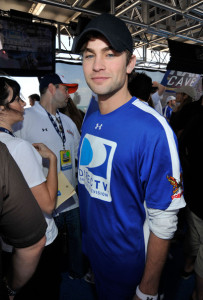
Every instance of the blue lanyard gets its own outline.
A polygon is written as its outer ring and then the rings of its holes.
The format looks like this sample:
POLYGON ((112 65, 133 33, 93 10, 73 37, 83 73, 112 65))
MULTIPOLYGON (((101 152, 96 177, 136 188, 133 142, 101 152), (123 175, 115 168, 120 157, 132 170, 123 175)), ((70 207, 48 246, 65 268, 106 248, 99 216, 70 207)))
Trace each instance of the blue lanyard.
POLYGON ((0 127, 0 131, 3 132, 4 132, 11 135, 11 136, 15 137, 13 133, 7 129, 2 127, 0 127))
POLYGON ((56 131, 59 135, 62 141, 64 150, 65 150, 65 145, 66 139, 63 126, 60 116, 58 111, 57 110, 56 116, 57 120, 58 118, 59 128, 57 124, 50 113, 47 111, 46 111, 49 117, 49 118, 53 125, 56 131))

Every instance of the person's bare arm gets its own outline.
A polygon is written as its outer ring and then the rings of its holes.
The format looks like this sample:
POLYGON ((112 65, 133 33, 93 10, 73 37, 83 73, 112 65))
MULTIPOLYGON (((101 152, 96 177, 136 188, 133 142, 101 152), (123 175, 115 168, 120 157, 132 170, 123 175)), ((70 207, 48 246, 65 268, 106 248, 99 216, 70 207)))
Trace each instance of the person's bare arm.
MULTIPOLYGON (((159 283, 161 274, 166 260, 170 243, 170 240, 161 239, 156 236, 151 232, 150 235, 148 246, 146 263, 143 277, 142 278, 141 282, 139 285, 140 291, 145 294, 152 295, 156 295, 158 291, 159 283)), ((138 295, 134 295, 134 300, 139 300, 138 295)))
MULTIPOLYGON (((29 247, 23 248, 16 248, 14 249, 14 253, 12 259, 12 266, 7 278, 9 287, 13 290, 18 290, 23 286, 25 285, 27 281, 31 278, 34 273, 39 261, 42 252, 45 245, 46 240, 45 236, 35 244, 29 247)), ((14 299, 14 297, 10 296, 10 300, 14 299)))
POLYGON ((158 82, 156 81, 151 82, 154 84, 151 86, 159 88, 158 89, 158 95, 161 96, 162 96, 165 91, 165 86, 164 86, 158 82))
POLYGON ((51 214, 56 204, 56 199, 58 187, 57 168, 57 159, 55 154, 47 147, 43 144, 39 143, 32 144, 44 159, 45 158, 49 159, 49 169, 47 177, 47 181, 41 184, 31 188, 31 190, 37 201, 42 210, 43 211, 49 214, 51 214))

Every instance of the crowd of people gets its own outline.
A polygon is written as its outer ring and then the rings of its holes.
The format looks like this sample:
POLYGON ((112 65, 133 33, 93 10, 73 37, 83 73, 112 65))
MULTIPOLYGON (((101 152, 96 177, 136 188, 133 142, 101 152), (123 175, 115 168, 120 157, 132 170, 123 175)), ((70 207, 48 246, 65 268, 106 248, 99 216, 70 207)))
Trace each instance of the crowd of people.
POLYGON ((24 109, 25 103, 21 98, 20 85, 14 80, 6 76, 0 76, 0 161, 1 165, 0 186, 0 205, 1 209, 0 228, 2 259, 0 274, 0 299, 18 300, 31 299, 60 299, 61 271, 62 259, 66 261, 70 280, 93 277, 98 300, 158 300, 160 296, 160 282, 172 239, 179 228, 181 218, 186 229, 184 238, 185 262, 183 273, 189 276, 194 271, 196 275, 196 286, 192 300, 203 300, 203 217, 201 205, 202 157, 203 115, 203 96, 196 102, 194 87, 184 86, 173 91, 173 95, 167 96, 164 107, 162 100, 166 90, 165 86, 146 75, 135 71, 136 58, 133 54, 133 42, 130 32, 123 21, 111 14, 103 14, 94 18, 74 41, 72 53, 80 53, 83 58, 83 71, 87 84, 95 95, 97 105, 91 110, 91 102, 85 116, 76 106, 70 96, 78 90, 78 84, 66 83, 58 74, 48 74, 41 78, 39 84, 40 95, 34 94, 29 96, 30 108, 24 109), (73 193, 69 193, 68 187, 72 187, 73 193))

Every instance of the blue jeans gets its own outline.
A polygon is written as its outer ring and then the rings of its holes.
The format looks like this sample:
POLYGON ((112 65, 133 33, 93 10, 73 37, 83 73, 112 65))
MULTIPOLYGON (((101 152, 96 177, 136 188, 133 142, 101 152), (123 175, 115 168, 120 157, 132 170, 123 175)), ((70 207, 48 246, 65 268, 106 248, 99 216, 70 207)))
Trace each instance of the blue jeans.
POLYGON ((86 259, 82 251, 82 244, 81 231, 80 218, 79 207, 66 212, 58 214, 60 215, 54 218, 59 231, 59 235, 61 240, 61 250, 63 251, 62 255, 67 259, 67 267, 69 275, 74 278, 82 278, 87 271, 86 263, 87 265, 86 259))

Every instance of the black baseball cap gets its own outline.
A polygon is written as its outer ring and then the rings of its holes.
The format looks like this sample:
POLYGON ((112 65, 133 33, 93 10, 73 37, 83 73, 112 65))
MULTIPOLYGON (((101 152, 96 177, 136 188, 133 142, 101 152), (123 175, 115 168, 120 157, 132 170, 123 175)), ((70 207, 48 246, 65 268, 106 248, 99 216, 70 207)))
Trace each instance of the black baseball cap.
POLYGON ((50 74, 46 75, 40 79, 40 83, 39 88, 40 92, 47 88, 50 83, 54 84, 55 85, 59 84, 64 85, 68 87, 68 92, 69 94, 74 93, 76 92, 78 88, 78 84, 76 83, 65 83, 61 80, 63 79, 64 81, 64 76, 58 76, 60 75, 53 73, 55 74, 50 74))
POLYGON ((131 34, 126 25, 122 20, 110 14, 104 13, 95 18, 91 20, 80 35, 74 39, 72 50, 73 53, 80 53, 81 48, 86 41, 86 36, 91 32, 97 32, 104 36, 110 44, 113 49, 118 52, 122 52, 125 50, 129 50, 132 54, 133 52, 133 42, 131 34))

